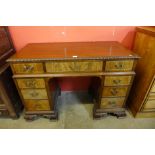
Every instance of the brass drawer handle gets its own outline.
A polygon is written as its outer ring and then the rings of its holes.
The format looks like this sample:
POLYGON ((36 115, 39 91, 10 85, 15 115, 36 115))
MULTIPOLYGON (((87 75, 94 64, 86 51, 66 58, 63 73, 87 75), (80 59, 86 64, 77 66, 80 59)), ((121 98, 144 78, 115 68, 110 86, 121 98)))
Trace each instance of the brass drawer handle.
POLYGON ((38 93, 34 91, 35 92, 30 93, 32 97, 35 97, 39 95, 39 93, 38 93))
POLYGON ((113 80, 113 83, 116 84, 120 84, 121 80, 119 79, 115 80, 113 80))
POLYGON ((111 94, 115 96, 115 94, 116 96, 118 92, 117 89, 113 89, 109 92, 111 92, 111 94))
POLYGON ((2 112, 0 110, 0 115, 2 115, 2 112))
POLYGON ((123 67, 123 65, 120 61, 119 63, 114 65, 115 67, 119 69, 123 67))
POLYGON ((25 80, 25 85, 28 87, 35 87, 36 83, 36 81, 34 80, 27 80, 26 82, 25 80))
POLYGON ((23 69, 24 67, 24 71, 33 71, 34 67, 35 66, 29 65, 24 65, 23 69))

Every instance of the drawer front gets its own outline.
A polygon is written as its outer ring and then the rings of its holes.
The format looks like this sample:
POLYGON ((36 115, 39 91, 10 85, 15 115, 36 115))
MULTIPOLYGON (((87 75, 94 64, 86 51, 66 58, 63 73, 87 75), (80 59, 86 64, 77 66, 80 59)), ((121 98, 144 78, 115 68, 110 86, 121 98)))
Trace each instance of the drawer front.
POLYGON ((105 76, 104 85, 105 86, 110 86, 125 85, 129 85, 131 82, 132 76, 105 76))
POLYGON ((24 99, 48 99, 47 93, 45 89, 22 89, 21 92, 23 96, 24 99))
POLYGON ((9 114, 9 112, 8 111, 4 109, 0 109, 0 116, 8 116, 9 114))
POLYGON ((106 61, 105 71, 131 71, 133 68, 134 60, 121 60, 117 61, 106 61))
POLYGON ((45 72, 43 70, 43 64, 41 63, 17 63, 19 64, 14 64, 12 65, 15 73, 20 74, 35 74, 33 73, 37 74, 45 72))
POLYGON ((109 97, 122 96, 126 96, 128 88, 129 87, 105 87, 103 88, 102 97, 109 97))
POLYGON ((119 108, 123 107, 125 99, 124 97, 119 97, 121 98, 103 98, 101 99, 101 103, 100 108, 119 108))
POLYGON ((154 82, 150 91, 153 92, 155 92, 155 82, 154 82))
POLYGON ((50 108, 49 101, 47 100, 25 100, 25 107, 27 111, 46 111, 50 110, 50 108))
POLYGON ((147 100, 144 106, 144 109, 154 109, 155 107, 155 100, 147 100))
POLYGON ((40 78, 28 78, 26 79, 16 79, 16 80, 18 84, 19 88, 45 88, 45 83, 44 79, 40 78))
POLYGON ((69 62, 50 62, 46 63, 46 71, 50 73, 56 73, 60 72, 58 73, 69 72, 97 72, 102 71, 103 62, 101 61, 73 61, 75 62, 71 61, 69 62))

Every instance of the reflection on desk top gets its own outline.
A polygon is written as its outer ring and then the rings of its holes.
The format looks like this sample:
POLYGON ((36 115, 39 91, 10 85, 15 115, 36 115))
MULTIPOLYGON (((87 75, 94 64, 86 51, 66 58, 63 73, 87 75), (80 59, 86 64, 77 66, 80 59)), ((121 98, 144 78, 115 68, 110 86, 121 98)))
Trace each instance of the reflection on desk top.
POLYGON ((139 58, 139 56, 122 46, 120 43, 112 41, 113 42, 109 41, 103 42, 74 42, 54 43, 32 43, 27 45, 7 60, 8 62, 17 61, 35 61, 54 60, 60 60, 85 59, 102 59, 127 58, 127 59, 132 58, 139 58))

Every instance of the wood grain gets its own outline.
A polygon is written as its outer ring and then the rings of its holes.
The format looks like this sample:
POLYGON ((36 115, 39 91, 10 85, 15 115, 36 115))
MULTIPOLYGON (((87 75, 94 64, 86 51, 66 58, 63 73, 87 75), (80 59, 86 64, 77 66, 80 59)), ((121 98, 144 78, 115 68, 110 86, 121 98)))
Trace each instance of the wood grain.
POLYGON ((116 60, 118 61, 106 61, 105 71, 113 71, 111 72, 116 71, 131 71, 133 67, 134 61, 132 60, 118 60, 120 61, 116 60))
POLYGON ((121 98, 103 98, 101 99, 101 103, 100 108, 104 108, 102 109, 107 108, 114 108, 123 107, 123 106, 125 99, 124 97, 119 97, 121 98))
MULTIPOLYGON (((133 47, 134 52, 138 54, 141 58, 137 63, 136 69, 136 74, 134 82, 132 88, 129 98, 129 102, 128 104, 130 108, 134 115, 135 116, 144 111, 146 111, 145 109, 148 107, 150 107, 150 103, 146 102, 148 99, 148 97, 151 87, 154 77, 155 73, 155 36, 150 34, 155 33, 152 31, 151 33, 151 29, 146 27, 139 27, 138 29, 137 27, 136 37, 134 43, 134 49, 133 47), (149 105, 146 104, 148 103, 149 105)), ((154 29, 155 31, 155 28, 153 28, 154 29)))
POLYGON ((22 61, 26 60, 27 61, 37 61, 60 60, 71 59, 69 60, 88 59, 114 59, 123 58, 121 59, 129 58, 127 59, 134 58, 138 60, 139 56, 126 48, 122 46, 122 44, 118 42, 114 41, 98 41, 96 42, 79 42, 49 43, 32 43, 27 45, 15 54, 15 55, 8 59, 9 62, 22 61))
POLYGON ((59 62, 49 62, 45 63, 46 67, 47 74, 48 73, 58 73, 73 72, 98 72, 102 71, 103 63, 102 61, 75 61, 67 62, 63 62, 57 61, 59 62))
POLYGON ((128 88, 129 87, 105 87, 103 88, 102 97, 115 97, 126 96, 128 88))
POLYGON ((13 68, 14 68, 14 72, 17 74, 35 74, 44 73, 43 67, 42 63, 14 63, 16 64, 12 64, 13 68))
POLYGON ((127 75, 123 76, 120 76, 112 75, 110 76, 105 76, 104 85, 105 86, 114 86, 129 85, 131 82, 132 76, 127 75))
POLYGON ((25 105, 26 111, 46 111, 50 110, 49 101, 47 100, 25 100, 25 105))
POLYGON ((43 78, 23 78, 19 79, 16 79, 18 84, 18 87, 21 88, 45 88, 45 82, 43 78))
POLYGON ((22 93, 24 99, 48 99, 47 93, 45 89, 21 89, 21 93, 22 93))

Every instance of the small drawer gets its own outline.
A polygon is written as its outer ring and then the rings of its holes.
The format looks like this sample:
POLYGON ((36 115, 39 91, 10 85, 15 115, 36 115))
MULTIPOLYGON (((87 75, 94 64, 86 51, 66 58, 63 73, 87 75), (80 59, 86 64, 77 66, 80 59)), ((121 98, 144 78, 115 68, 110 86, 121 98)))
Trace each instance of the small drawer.
POLYGON ((98 72, 102 71, 103 62, 101 61, 75 61, 65 62, 60 61, 56 62, 48 62, 44 65, 46 65, 46 71, 49 73, 57 73, 72 72, 98 72))
POLYGON ((119 97, 121 98, 103 98, 101 99, 101 103, 100 108, 119 108, 123 107, 125 99, 124 97, 119 97))
POLYGON ((132 76, 105 76, 104 85, 105 86, 110 86, 125 85, 129 85, 131 82, 132 76))
POLYGON ((24 78, 20 79, 16 79, 17 83, 19 88, 45 88, 45 83, 44 79, 40 78, 29 78, 23 79, 24 78))
POLYGON ((133 68, 134 60, 120 60, 118 61, 106 61, 105 71, 113 71, 111 72, 117 71, 115 72, 120 71, 131 71, 133 68))
POLYGON ((0 116, 8 116, 9 114, 9 112, 5 109, 0 109, 0 116))
POLYGON ((109 97, 122 96, 126 96, 128 88, 129 87, 105 87, 103 88, 102 97, 109 97))
POLYGON ((25 107, 27 111, 46 111, 50 110, 50 108, 49 101, 47 100, 25 100, 25 107))
POLYGON ((43 66, 43 64, 41 63, 15 63, 17 64, 12 64, 14 71, 16 74, 35 74, 44 73, 43 66))
POLYGON ((22 93, 24 99, 48 99, 47 93, 45 89, 21 89, 21 93, 22 93))
POLYGON ((144 106, 144 109, 155 109, 155 100, 147 100, 144 106))
POLYGON ((121 98, 103 98, 101 99, 101 103, 100 108, 119 108, 123 107, 125 99, 124 97, 119 97, 121 98))

